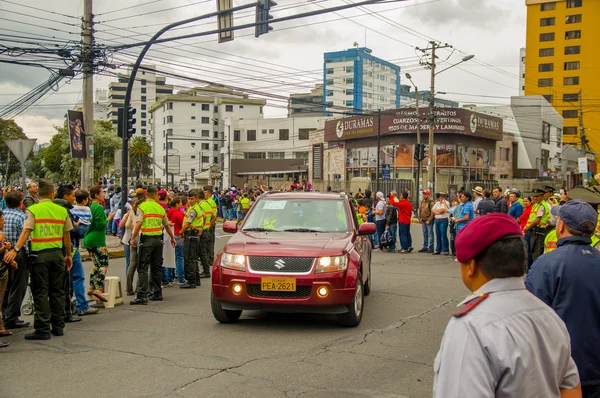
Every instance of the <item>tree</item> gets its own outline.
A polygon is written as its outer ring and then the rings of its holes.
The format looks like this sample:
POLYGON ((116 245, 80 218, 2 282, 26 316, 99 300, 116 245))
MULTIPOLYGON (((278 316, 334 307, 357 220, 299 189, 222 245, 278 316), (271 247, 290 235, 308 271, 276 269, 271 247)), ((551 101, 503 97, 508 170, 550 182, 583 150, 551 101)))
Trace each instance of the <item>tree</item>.
POLYGON ((5 181, 9 181, 14 174, 20 172, 20 164, 17 158, 12 153, 5 143, 6 140, 23 139, 28 139, 23 130, 14 120, 6 120, 0 119, 0 174, 5 174, 5 181))
POLYGON ((137 180, 139 180, 141 175, 146 175, 150 174, 152 170, 151 167, 152 161, 151 152, 151 148, 147 140, 140 136, 136 136, 129 141, 129 149, 130 167, 132 168, 132 172, 136 173, 137 180))
POLYGON ((94 121, 94 171, 95 177, 94 181, 97 181, 100 177, 114 172, 114 159, 115 153, 121 146, 121 140, 117 135, 116 128, 111 121, 94 121))

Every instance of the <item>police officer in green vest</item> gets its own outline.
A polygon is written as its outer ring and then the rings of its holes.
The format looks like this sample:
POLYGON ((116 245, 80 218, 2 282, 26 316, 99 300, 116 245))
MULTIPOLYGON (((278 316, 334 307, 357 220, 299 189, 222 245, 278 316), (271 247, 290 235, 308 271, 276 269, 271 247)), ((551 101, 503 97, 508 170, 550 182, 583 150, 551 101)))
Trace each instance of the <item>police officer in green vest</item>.
POLYGON ((208 239, 208 258, 210 263, 212 264, 214 260, 214 252, 215 238, 217 215, 218 212, 216 203, 212 197, 213 191, 213 186, 204 186, 204 191, 206 199, 211 208, 212 214, 211 223, 208 232, 209 232, 208 239))
POLYGON ((13 260, 31 235, 31 256, 32 260, 31 277, 31 288, 34 299, 35 311, 34 326, 35 332, 25 335, 26 340, 49 340, 52 334, 59 337, 63 335, 65 312, 65 271, 70 271, 72 266, 72 251, 70 235, 73 226, 68 213, 66 209, 52 202, 55 195, 55 189, 51 181, 41 179, 38 183, 40 202, 27 208, 27 218, 24 224, 23 231, 14 247, 5 256, 3 260, 9 262, 13 260))
POLYGON ((241 207, 242 214, 244 219, 250 207, 250 200, 247 193, 244 193, 242 198, 239 199, 239 203, 241 207))
POLYGON ((204 214, 198 203, 199 199, 199 191, 194 189, 189 192, 188 208, 180 234, 180 238, 184 243, 184 268, 186 283, 181 285, 180 288, 185 289, 195 288, 200 285, 198 258, 199 239, 203 232, 204 222, 204 214))
POLYGON ((523 230, 524 234, 530 233, 531 252, 533 261, 543 254, 544 250, 544 243, 547 232, 547 228, 550 216, 550 210, 548 204, 543 201, 544 190, 534 189, 532 194, 533 206, 527 224, 523 230))
POLYGON ((206 200, 204 191, 199 191, 199 206, 204 214, 204 222, 203 231, 200 237, 199 256, 203 270, 199 278, 210 278, 210 267, 212 263, 209 257, 209 250, 210 240, 209 242, 210 229, 213 219, 212 209, 208 201, 206 200))
POLYGON ((158 202, 158 190, 156 186, 149 186, 147 190, 147 197, 146 201, 139 205, 136 216, 137 220, 130 243, 133 248, 136 248, 135 237, 141 232, 138 251, 138 284, 136 290, 136 299, 130 302, 131 305, 144 305, 148 303, 148 271, 150 267, 151 287, 151 293, 150 300, 155 301, 163 301, 161 285, 162 278, 163 226, 171 238, 171 245, 175 248, 176 242, 169 221, 163 208, 158 202))

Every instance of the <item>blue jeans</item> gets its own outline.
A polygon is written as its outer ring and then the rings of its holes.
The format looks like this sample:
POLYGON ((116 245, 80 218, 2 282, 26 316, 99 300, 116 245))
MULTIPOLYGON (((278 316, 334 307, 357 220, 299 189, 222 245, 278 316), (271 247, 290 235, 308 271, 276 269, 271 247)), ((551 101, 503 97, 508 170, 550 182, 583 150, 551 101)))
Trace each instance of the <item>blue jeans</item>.
POLYGON ((128 244, 124 244, 124 252, 126 267, 126 275, 127 273, 129 268, 130 262, 130 245, 128 244))
MULTIPOLYGON (((376 226, 376 236, 380 238, 382 238, 381 237, 385 231, 385 229, 386 223, 384 218, 383 220, 379 220, 375 222, 376 226)), ((382 246, 381 243, 380 241, 378 246, 381 250, 382 246)))
POLYGON ((184 268, 184 245, 183 241, 181 241, 179 236, 176 236, 176 240, 177 244, 175 248, 176 262, 176 268, 175 268, 178 280, 178 282, 183 283, 185 282, 184 273, 185 275, 184 268))
POLYGON ((398 228, 398 224, 396 223, 392 223, 389 227, 390 232, 393 238, 392 244, 390 245, 389 250, 394 251, 396 250, 396 243, 398 228))
MULTIPOLYGON (((106 229, 106 233, 109 234, 112 232, 112 221, 108 221, 107 224, 106 229)), ((108 217, 109 213, 110 215, 110 210, 106 209, 104 210, 105 216, 106 217, 108 217)))
POLYGON ((82 311, 86 310, 89 306, 86 296, 85 285, 85 276, 81 256, 78 248, 73 255, 73 265, 71 271, 71 275, 73 282, 73 289, 76 300, 77 311, 82 311))
POLYGON ((162 267, 162 282, 166 284, 166 283, 170 283, 174 279, 175 273, 175 269, 173 268, 162 267))
POLYGON ((402 250, 407 250, 411 248, 412 248, 412 239, 410 231, 410 228, 411 224, 407 224, 399 223, 398 226, 399 227, 400 243, 402 250))
POLYGON ((89 225, 84 225, 80 223, 78 227, 77 226, 78 235, 80 239, 83 239, 89 227, 89 225))
POLYGON ((430 221, 429 225, 426 222, 422 221, 423 240, 424 242, 422 247, 433 251, 434 245, 433 221, 430 221))
POLYGON ((449 253, 449 245, 447 233, 448 225, 448 219, 435 219, 436 247, 435 252, 442 252, 449 253))
POLYGON ((239 221, 243 220, 244 216, 243 212, 241 211, 237 211, 237 220, 239 221))
POLYGON ((222 217, 224 221, 227 221, 229 216, 227 208, 225 206, 221 206, 222 217))

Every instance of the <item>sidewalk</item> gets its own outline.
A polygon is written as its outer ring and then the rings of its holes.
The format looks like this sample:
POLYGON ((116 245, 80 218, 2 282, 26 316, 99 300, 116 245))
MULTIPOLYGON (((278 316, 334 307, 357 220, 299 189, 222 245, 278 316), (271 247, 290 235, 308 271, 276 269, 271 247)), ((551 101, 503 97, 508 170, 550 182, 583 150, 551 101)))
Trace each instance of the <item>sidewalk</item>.
MULTIPOLYGON (((119 237, 113 236, 106 236, 106 242, 109 253, 109 258, 120 258, 124 257, 124 247, 121 243, 119 237)), ((88 260, 90 256, 89 255, 86 249, 82 249, 80 245, 80 251, 83 262, 84 261, 88 260)))

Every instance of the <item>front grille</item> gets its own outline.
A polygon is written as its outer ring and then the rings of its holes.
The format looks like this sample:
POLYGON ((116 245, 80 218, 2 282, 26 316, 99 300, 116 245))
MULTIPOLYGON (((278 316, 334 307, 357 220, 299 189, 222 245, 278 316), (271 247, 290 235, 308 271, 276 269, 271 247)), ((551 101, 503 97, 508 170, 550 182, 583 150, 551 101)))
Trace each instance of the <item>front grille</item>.
POLYGON ((256 284, 248 284, 247 287, 248 295, 253 297, 274 298, 307 298, 311 295, 312 286, 308 286, 304 285, 300 286, 296 286, 296 291, 262 291, 260 285, 256 284))
POLYGON ((308 273, 312 268, 314 262, 314 258, 298 257, 278 257, 256 256, 250 256, 248 259, 249 267, 251 271, 275 273, 308 273))

